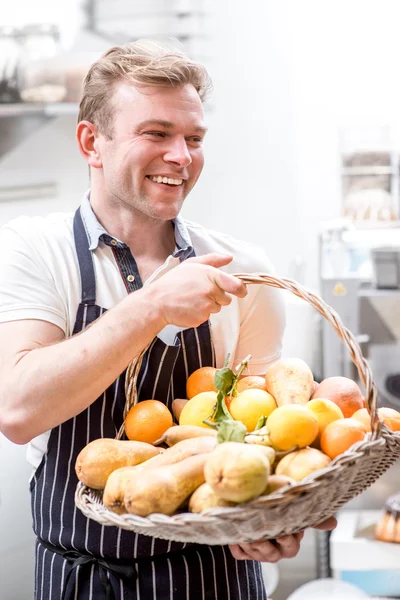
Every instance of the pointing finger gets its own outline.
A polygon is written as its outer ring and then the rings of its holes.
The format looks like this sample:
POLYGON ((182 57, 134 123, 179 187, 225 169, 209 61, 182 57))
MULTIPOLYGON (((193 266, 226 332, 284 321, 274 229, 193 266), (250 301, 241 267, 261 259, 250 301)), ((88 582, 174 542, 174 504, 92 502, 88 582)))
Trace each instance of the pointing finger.
POLYGON ((208 265, 217 268, 225 266, 231 262, 233 258, 232 255, 222 255, 215 253, 210 253, 205 255, 193 257, 188 259, 188 261, 199 264, 208 265))

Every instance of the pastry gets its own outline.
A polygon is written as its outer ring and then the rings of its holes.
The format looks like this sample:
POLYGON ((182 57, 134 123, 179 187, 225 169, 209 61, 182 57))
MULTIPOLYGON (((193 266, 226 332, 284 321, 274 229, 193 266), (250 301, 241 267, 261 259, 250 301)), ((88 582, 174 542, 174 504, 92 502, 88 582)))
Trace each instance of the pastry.
POLYGON ((376 538, 381 541, 396 543, 400 543, 400 494, 398 493, 391 496, 387 499, 385 506, 385 513, 377 524, 376 531, 376 538))

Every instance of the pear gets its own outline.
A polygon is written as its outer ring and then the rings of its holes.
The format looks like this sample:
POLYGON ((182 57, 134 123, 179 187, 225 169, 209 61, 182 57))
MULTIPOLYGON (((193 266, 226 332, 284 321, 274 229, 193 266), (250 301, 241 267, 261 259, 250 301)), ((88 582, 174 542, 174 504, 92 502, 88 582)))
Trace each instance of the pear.
POLYGON ((226 500, 238 503, 245 502, 260 495, 266 487, 271 468, 268 458, 260 451, 261 447, 235 442, 222 442, 208 455, 204 471, 206 481, 217 495, 226 500))
POLYGON ((269 462, 272 468, 276 460, 277 455, 275 450, 271 447, 262 445, 255 445, 254 447, 264 456, 266 457, 269 462))
POLYGON ((174 416, 177 421, 179 421, 180 415, 184 407, 188 402, 190 400, 184 399, 174 399, 172 403, 172 411, 174 416))
POLYGON ((169 428, 165 431, 161 438, 153 443, 156 445, 164 443, 170 447, 173 446, 179 442, 188 439, 192 439, 198 437, 203 437, 208 436, 217 437, 217 431, 213 429, 201 427, 193 425, 177 425, 169 428))
POLYGON ((267 427, 264 426, 259 429, 248 433, 245 437, 245 443, 262 445, 264 446, 268 446, 272 447, 272 443, 269 436, 267 427))
POLYGON ((296 358, 284 358, 273 363, 267 370, 265 378, 267 390, 275 399, 278 406, 289 404, 300 404, 305 405, 310 399, 314 391, 314 381, 312 372, 308 365, 302 359, 296 358))
POLYGON ((203 483, 192 494, 189 501, 189 511, 195 513, 200 513, 205 510, 220 507, 228 507, 235 506, 236 503, 225 500, 216 494, 208 483, 203 483))
POLYGON ((144 517, 154 513, 159 513, 167 515, 172 515, 204 481, 204 467, 208 454, 203 454, 185 458, 177 463, 161 467, 142 470, 139 478, 130 481, 125 485, 124 504, 128 512, 144 517))
POLYGON ((189 457, 210 452, 217 444, 216 438, 209 436, 192 439, 182 440, 171 447, 166 449, 162 449, 159 454, 136 466, 121 468, 115 471, 108 477, 103 494, 103 504, 108 508, 114 512, 120 513, 125 512, 124 501, 125 488, 138 480, 141 473, 144 470, 175 464, 189 457))
POLYGON ((83 448, 76 458, 75 469, 77 477, 81 481, 87 486, 94 489, 104 489, 109 475, 114 471, 122 467, 137 465, 161 453, 162 450, 144 442, 125 440, 117 440, 110 438, 101 438, 91 442, 83 448))
POLYGON ((286 475, 282 475, 272 474, 268 479, 267 485, 262 495, 267 495, 271 494, 280 489, 287 486, 291 486, 297 483, 293 478, 286 475))
POLYGON ((121 467, 110 474, 107 480, 103 494, 102 502, 110 510, 118 514, 124 514, 126 511, 123 501, 126 483, 138 471, 133 467, 121 467))
POLYGON ((319 450, 314 448, 307 447, 297 451, 291 452, 282 458, 276 467, 275 472, 278 475, 285 475, 294 479, 297 483, 316 471, 326 468, 330 462, 330 458, 319 450))

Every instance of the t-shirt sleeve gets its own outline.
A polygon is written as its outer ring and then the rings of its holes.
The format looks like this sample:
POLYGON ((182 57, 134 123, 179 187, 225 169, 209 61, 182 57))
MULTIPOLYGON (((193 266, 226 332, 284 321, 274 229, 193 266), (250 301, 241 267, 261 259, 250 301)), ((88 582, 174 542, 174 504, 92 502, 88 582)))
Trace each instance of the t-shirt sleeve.
MULTIPOLYGON (((241 315, 240 332, 235 354, 234 366, 238 365, 250 353, 252 357, 249 364, 249 372, 253 375, 264 375, 268 367, 282 356, 282 344, 286 323, 286 302, 283 290, 263 284, 249 284, 248 300, 241 315)), ((265 268, 256 271, 274 275, 274 269, 266 258, 265 268)))
POLYGON ((3 227, 0 231, 0 323, 25 319, 36 319, 50 322, 56 325, 66 332, 67 317, 65 304, 57 290, 54 280, 40 251, 40 238, 29 232, 28 224, 24 224, 20 231, 10 225, 3 227))

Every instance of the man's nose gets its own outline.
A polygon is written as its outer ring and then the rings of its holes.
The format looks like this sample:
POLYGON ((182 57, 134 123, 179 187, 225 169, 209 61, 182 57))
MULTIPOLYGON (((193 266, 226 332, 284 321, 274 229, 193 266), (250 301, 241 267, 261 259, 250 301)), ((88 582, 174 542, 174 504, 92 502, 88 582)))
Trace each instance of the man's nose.
POLYGON ((192 162, 192 158, 187 145, 185 138, 177 137, 172 139, 171 139, 167 149, 164 155, 164 160, 167 162, 173 163, 177 165, 182 168, 189 166, 192 162))

